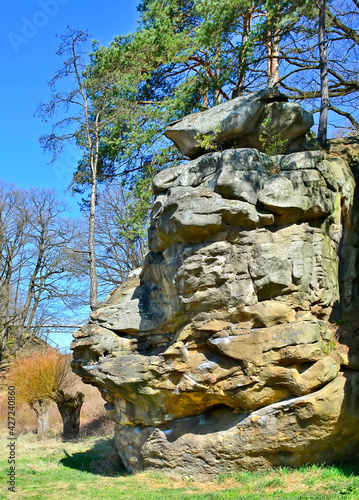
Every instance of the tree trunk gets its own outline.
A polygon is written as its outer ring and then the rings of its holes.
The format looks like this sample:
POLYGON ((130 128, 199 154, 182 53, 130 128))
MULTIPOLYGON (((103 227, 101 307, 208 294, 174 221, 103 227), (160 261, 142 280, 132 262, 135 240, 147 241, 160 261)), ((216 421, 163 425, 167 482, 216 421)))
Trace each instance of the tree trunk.
POLYGON ((238 69, 238 75, 236 85, 232 93, 232 98, 244 95, 243 94, 245 84, 246 72, 248 64, 248 54, 249 48, 248 46, 253 14, 253 3, 248 13, 242 15, 243 21, 242 46, 239 54, 238 69))
POLYGON ((208 108, 209 106, 209 83, 210 79, 209 70, 210 63, 209 58, 209 49, 208 46, 206 50, 205 63, 205 87, 202 94, 203 96, 203 107, 208 108))
POLYGON ((329 102, 328 74, 327 65, 327 50, 325 38, 325 24, 326 4, 326 0, 319 0, 319 25, 318 36, 319 42, 320 64, 321 95, 321 105, 318 132, 318 138, 320 145, 324 148, 326 147, 327 135, 327 122, 329 102))
MULTIPOLYGON (((219 88, 219 83, 221 76, 222 71, 221 70, 221 57, 220 48, 216 46, 215 49, 215 54, 213 59, 214 65, 214 72, 216 87, 219 88)), ((223 97, 219 90, 215 89, 214 88, 213 100, 214 100, 213 104, 214 106, 221 103, 223 98, 223 97)))
POLYGON ((90 206, 89 229, 89 249, 90 271, 90 304, 91 310, 96 309, 98 305, 97 294, 97 280, 96 265, 95 242, 95 220, 96 198, 96 189, 97 185, 96 178, 96 173, 93 167, 92 176, 91 197, 90 206))
POLYGON ((269 33, 269 39, 267 53, 268 53, 267 62, 267 67, 268 87, 276 87, 278 83, 279 77, 279 64, 280 46, 280 42, 279 29, 277 29, 269 33))
POLYGON ((267 69, 268 87, 276 87, 279 80, 279 61, 280 51, 281 31, 280 27, 281 9, 280 3, 274 2, 273 6, 268 6, 267 18, 268 20, 267 47, 267 69))
POLYGON ((9 328, 8 326, 3 326, 2 332, 1 335, 0 357, 0 366, 6 349, 8 336, 9 328))
POLYGON ((39 438, 45 436, 49 432, 50 428, 49 417, 49 413, 50 401, 45 399, 43 400, 38 400, 34 403, 30 405, 34 410, 37 416, 37 434, 39 438))
MULTIPOLYGON (((216 105, 222 103, 222 94, 217 90, 215 90, 214 93, 214 105, 216 105)), ((221 69, 218 67, 216 67, 215 70, 215 76, 218 82, 221 76, 221 69)))
POLYGON ((71 439, 79 437, 80 423, 80 414, 84 399, 84 394, 78 391, 75 395, 71 395, 60 390, 56 392, 54 399, 56 403, 62 418, 63 422, 63 439, 71 439))

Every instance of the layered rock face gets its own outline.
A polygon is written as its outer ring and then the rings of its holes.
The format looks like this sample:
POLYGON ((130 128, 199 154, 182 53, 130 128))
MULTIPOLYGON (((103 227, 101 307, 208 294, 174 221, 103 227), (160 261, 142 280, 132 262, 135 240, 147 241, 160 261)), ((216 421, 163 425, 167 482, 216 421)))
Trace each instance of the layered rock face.
MULTIPOLYGON (((264 468, 282 465, 297 466, 310 462, 331 462, 353 458, 358 454, 359 414, 359 357, 336 350, 328 320, 343 309, 350 312, 356 287, 357 252, 353 214, 354 179, 346 160, 337 156, 326 157, 323 151, 305 151, 305 134, 312 123, 305 111, 293 107, 282 95, 268 91, 243 98, 243 110, 236 99, 230 115, 232 122, 245 122, 241 112, 250 118, 246 102, 257 103, 264 118, 275 105, 283 110, 273 117, 289 139, 287 154, 268 155, 253 147, 228 149, 204 154, 190 162, 162 171, 152 182, 155 196, 149 233, 149 252, 141 269, 132 273, 128 281, 110 295, 98 310, 92 312, 90 322, 75 335, 73 368, 84 380, 98 387, 107 403, 108 414, 116 423, 116 443, 123 462, 131 472, 153 467, 172 475, 185 475, 205 479, 224 471, 264 468)), ((188 118, 176 125, 176 144, 188 144, 188 127, 195 129, 195 122, 207 123, 207 131, 211 129, 211 115, 228 113, 229 102, 213 109, 188 118)), ((226 146, 246 143, 246 135, 239 126, 235 132, 228 126, 229 133, 220 139, 226 146)), ((250 147, 260 135, 261 122, 257 116, 257 126, 249 141, 250 147)))

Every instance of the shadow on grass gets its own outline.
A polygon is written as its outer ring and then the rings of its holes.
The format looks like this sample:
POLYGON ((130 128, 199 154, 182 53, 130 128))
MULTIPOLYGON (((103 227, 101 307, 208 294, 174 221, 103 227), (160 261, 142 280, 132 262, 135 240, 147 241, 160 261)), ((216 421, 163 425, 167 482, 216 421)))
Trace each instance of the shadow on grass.
POLYGON ((92 419, 91 421, 87 423, 82 425, 81 428, 80 435, 84 436, 88 436, 95 435, 93 436, 104 435, 113 435, 115 426, 114 422, 105 414, 92 419))
POLYGON ((354 464, 350 463, 343 463, 342 461, 342 463, 334 465, 333 467, 335 467, 342 475, 346 477, 359 476, 359 465, 354 464))
POLYGON ((280 475, 285 475, 298 472, 304 476, 309 473, 317 473, 321 477, 328 479, 334 479, 339 476, 343 478, 355 478, 359 477, 359 465, 352 463, 346 462, 340 461, 342 462, 330 463, 309 463, 297 468, 293 467, 280 467, 273 469, 280 475))
MULTIPOLYGON (((129 476, 130 474, 125 469, 119 456, 115 448, 114 438, 103 438, 97 441, 92 448, 83 452, 77 452, 69 454, 65 448, 63 451, 66 456, 59 461, 64 465, 62 466, 96 475, 107 477, 129 476)), ((323 474, 330 476, 334 473, 348 478, 359 477, 359 465, 341 462, 336 464, 307 465, 297 469, 286 467, 275 469, 279 474, 287 474, 297 470, 304 473, 316 469, 323 474)), ((243 473, 246 475, 254 477, 259 474, 265 476, 266 473, 270 473, 270 469, 264 473, 255 472, 249 473, 243 473)), ((238 476, 239 482, 243 481, 243 475, 239 472, 238 476)), ((236 473, 227 476, 236 478, 236 473)))
POLYGON ((65 449, 63 450, 66 456, 59 462, 63 464, 63 466, 97 475, 111 477, 128 475, 128 473, 125 469, 116 451, 113 438, 104 438, 97 441, 95 445, 90 449, 83 452, 78 452, 70 454, 65 449))

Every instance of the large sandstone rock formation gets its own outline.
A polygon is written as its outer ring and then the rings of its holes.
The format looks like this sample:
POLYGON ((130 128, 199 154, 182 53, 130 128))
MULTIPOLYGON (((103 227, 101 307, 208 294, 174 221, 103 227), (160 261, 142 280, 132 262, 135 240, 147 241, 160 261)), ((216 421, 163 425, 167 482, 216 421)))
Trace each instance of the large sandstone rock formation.
MULTIPOLYGON (((243 111, 236 100, 203 113, 208 130, 214 129, 208 118, 230 116, 229 123, 258 123, 249 136, 228 126, 228 134, 238 144, 252 146, 207 153, 194 160, 158 173, 153 182, 155 197, 149 233, 149 252, 141 269, 137 271, 92 314, 90 322, 74 335, 74 369, 84 380, 98 387, 107 403, 108 413, 116 423, 116 443, 123 462, 131 472, 156 467, 170 474, 208 478, 223 471, 263 468, 282 465, 297 466, 308 462, 344 460, 358 455, 359 419, 359 357, 353 351, 339 352, 332 340, 333 331, 327 320, 343 311, 350 312, 356 295, 357 239, 353 214, 354 178, 345 158, 305 149, 305 133, 312 123, 305 112, 276 94, 261 92, 242 99, 245 104, 249 101, 265 117, 273 103, 281 105, 281 118, 274 115, 294 146, 287 154, 268 156, 253 146, 263 124, 257 116, 253 121, 246 106, 243 111)), ((177 125, 175 144, 188 144, 187 122, 195 129, 196 115, 177 125)))

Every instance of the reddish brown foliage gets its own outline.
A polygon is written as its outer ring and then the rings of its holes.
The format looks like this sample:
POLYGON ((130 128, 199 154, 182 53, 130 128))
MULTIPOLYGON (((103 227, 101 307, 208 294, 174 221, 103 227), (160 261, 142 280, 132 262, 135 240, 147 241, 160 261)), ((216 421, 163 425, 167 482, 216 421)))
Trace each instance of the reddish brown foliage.
POLYGON ((18 403, 25 402, 32 406, 38 400, 52 400, 56 391, 69 389, 73 383, 75 376, 72 372, 68 356, 63 355, 57 349, 42 349, 34 352, 29 356, 19 358, 12 364, 8 379, 16 388, 16 395, 18 403))

